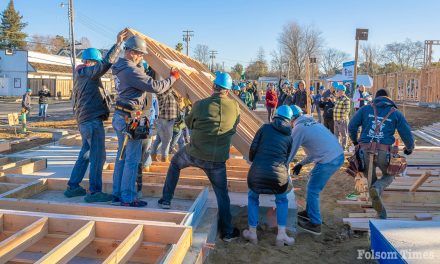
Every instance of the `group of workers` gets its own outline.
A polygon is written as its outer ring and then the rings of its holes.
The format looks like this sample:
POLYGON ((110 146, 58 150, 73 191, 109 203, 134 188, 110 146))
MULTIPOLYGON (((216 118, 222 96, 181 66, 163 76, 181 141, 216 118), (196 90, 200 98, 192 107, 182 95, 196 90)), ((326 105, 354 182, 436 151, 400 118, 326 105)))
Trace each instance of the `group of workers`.
MULTIPOLYGON (((149 52, 145 40, 137 36, 128 36, 128 31, 124 30, 117 35, 117 42, 103 59, 97 49, 87 49, 83 55, 83 64, 77 67, 74 93, 74 109, 83 143, 65 192, 66 197, 85 196, 85 202, 111 202, 115 205, 135 207, 142 207, 148 204, 139 197, 136 188, 139 166, 143 161, 145 139, 151 138, 151 127, 145 126, 145 120, 139 117, 139 112, 149 108, 147 97, 150 93, 158 94, 159 112, 172 102, 160 98, 174 93, 173 85, 180 77, 179 71, 172 69, 169 77, 159 81, 147 74, 142 59, 149 52), (109 117, 110 111, 108 102, 103 92, 100 77, 111 69, 117 80, 117 98, 112 123, 118 139, 118 148, 113 177, 113 194, 102 192, 102 168, 106 158, 103 121, 109 117), (90 163, 90 185, 88 193, 80 184, 90 163), (125 41, 123 57, 117 58, 125 41)), ((264 194, 276 195, 278 234, 276 238, 276 245, 292 245, 295 240, 286 233, 288 209, 288 193, 293 191, 290 175, 298 175, 306 164, 314 163, 307 186, 306 207, 298 215, 298 227, 317 236, 321 233, 320 193, 330 178, 344 163, 344 148, 330 130, 310 116, 304 115, 304 97, 301 93, 288 104, 279 104, 281 97, 293 96, 288 91, 276 92, 273 85, 269 85, 266 98, 271 103, 266 105, 270 111, 270 121, 258 130, 251 144, 249 152, 250 169, 248 175, 248 228, 243 231, 243 237, 253 243, 259 242, 257 236, 259 195, 264 194), (290 167, 301 146, 306 154, 304 159, 290 167)), ((162 194, 157 204, 164 209, 170 209, 181 170, 187 167, 198 167, 206 173, 217 199, 220 236, 227 243, 241 236, 240 231, 232 225, 227 179, 226 161, 228 160, 232 137, 235 133, 240 120, 239 104, 234 96, 229 96, 230 92, 237 93, 229 73, 217 72, 213 85, 213 94, 207 98, 194 102, 183 118, 190 135, 188 140, 169 161, 167 151, 162 152, 162 161, 170 162, 162 194)), ((371 105, 363 105, 348 123, 351 141, 366 151, 371 142, 377 142, 379 153, 373 164, 384 172, 381 179, 374 177, 370 192, 374 207, 382 219, 387 216, 380 197, 383 189, 391 183, 393 176, 387 174, 390 147, 394 141, 394 133, 397 129, 405 145, 405 154, 411 154, 414 144, 408 123, 388 96, 387 91, 380 89, 371 105), (390 109, 395 110, 382 122, 390 109), (362 128, 359 139, 358 127, 362 128), (375 128, 380 120, 380 128, 375 128)), ((343 109, 348 104, 343 87, 336 86, 334 113, 339 116, 338 104, 343 109)), ((156 123, 157 130, 175 125, 176 119, 162 115, 162 121, 156 123)), ((305 82, 298 82, 299 92, 304 91, 305 82)), ((167 136, 158 132, 163 145, 167 136)), ((345 113, 340 113, 345 119, 345 113)), ((252 85, 244 90, 251 89, 252 85)))
MULTIPOLYGON (((22 124, 22 133, 27 133, 27 120, 30 114, 30 112, 32 108, 32 99, 31 97, 32 93, 32 89, 29 88, 28 87, 22 97, 20 117, 20 120, 22 124)), ((49 90, 46 85, 43 85, 41 90, 38 93, 39 112, 38 117, 42 119, 44 121, 46 121, 48 105, 49 98, 51 97, 51 94, 49 90)))
POLYGON ((258 102, 260 98, 258 88, 257 81, 249 81, 245 82, 240 82, 237 84, 233 83, 232 86, 232 90, 234 94, 240 98, 247 107, 251 110, 256 110, 257 102, 258 102))

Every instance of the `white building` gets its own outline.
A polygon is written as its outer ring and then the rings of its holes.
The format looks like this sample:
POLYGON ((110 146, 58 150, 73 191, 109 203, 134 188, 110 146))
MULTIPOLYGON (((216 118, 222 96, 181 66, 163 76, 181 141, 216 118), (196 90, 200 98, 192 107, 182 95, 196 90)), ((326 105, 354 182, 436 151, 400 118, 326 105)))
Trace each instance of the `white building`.
MULTIPOLYGON (((72 70, 71 61, 69 57, 41 53, 32 51, 18 50, 0 50, 0 96, 21 96, 29 86, 32 90, 33 94, 37 94, 44 84, 45 84, 53 96, 69 98, 73 87, 72 80, 72 70)), ((110 76, 106 75, 102 80, 105 87, 110 90, 114 86, 110 76)), ((81 64, 81 60, 77 59, 76 64, 81 64)))

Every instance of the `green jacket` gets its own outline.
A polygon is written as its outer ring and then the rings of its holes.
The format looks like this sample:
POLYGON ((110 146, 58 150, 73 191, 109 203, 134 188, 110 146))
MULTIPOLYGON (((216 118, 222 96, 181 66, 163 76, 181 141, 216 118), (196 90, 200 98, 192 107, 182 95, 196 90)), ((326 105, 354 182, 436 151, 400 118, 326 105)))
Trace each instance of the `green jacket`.
POLYGON ((232 136, 236 133, 236 127, 239 122, 239 107, 237 102, 233 99, 217 94, 213 94, 212 96, 196 102, 191 111, 185 119, 185 123, 191 131, 191 137, 190 142, 186 147, 189 154, 195 158, 207 161, 220 162, 224 162, 229 158, 229 154, 232 136))

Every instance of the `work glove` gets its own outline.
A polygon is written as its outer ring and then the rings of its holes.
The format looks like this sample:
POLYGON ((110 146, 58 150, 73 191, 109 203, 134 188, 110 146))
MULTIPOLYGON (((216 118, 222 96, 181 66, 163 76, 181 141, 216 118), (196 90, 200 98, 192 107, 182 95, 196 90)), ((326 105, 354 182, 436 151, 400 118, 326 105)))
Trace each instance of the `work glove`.
POLYGON ((298 164, 294 166, 292 170, 292 174, 295 175, 299 175, 300 172, 303 166, 304 165, 298 164))
POLYGON ((366 178, 359 174, 355 176, 355 190, 360 193, 365 192, 367 188, 368 183, 366 178))
POLYGON ((171 69, 170 73, 171 77, 172 75, 176 80, 180 78, 180 74, 178 70, 176 69, 171 69))
POLYGON ((403 150, 403 151, 405 155, 411 155, 413 151, 414 150, 407 149, 405 146, 403 150))

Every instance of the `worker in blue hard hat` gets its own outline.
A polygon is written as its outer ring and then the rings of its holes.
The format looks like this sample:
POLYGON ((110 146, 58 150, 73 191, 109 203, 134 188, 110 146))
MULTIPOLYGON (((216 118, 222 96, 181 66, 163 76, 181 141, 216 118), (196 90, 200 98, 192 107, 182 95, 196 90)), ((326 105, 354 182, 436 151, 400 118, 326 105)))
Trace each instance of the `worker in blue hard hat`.
POLYGON ((240 95, 241 90, 239 85, 233 85, 232 89, 233 93, 237 96, 241 96, 240 95))
POLYGON ((82 139, 82 146, 68 182, 68 187, 64 193, 65 197, 85 196, 84 200, 87 202, 107 202, 112 200, 112 195, 102 192, 102 173, 103 165, 106 159, 105 140, 105 134, 103 121, 108 119, 110 112, 110 106, 111 102, 100 78, 107 72, 118 57, 122 42, 124 41, 128 33, 125 29, 118 34, 116 43, 107 54, 105 58, 102 58, 101 52, 94 48, 85 49, 82 55, 82 64, 75 69, 75 79, 73 93, 73 105, 74 113, 82 139), (80 186, 88 167, 90 163, 89 176, 89 194, 80 186))
MULTIPOLYGON (((320 86, 318 90, 317 88, 316 94, 313 94, 312 96, 312 100, 313 104, 312 104, 316 110, 318 118, 318 122, 321 123, 322 123, 322 117, 320 105, 322 98, 322 94, 324 87, 325 86, 320 86)), ((312 112, 313 114, 313 111, 312 112)))
POLYGON ((232 85, 232 80, 229 74, 224 72, 217 72, 213 85, 213 94, 209 97, 195 102, 190 112, 185 118, 185 122, 191 133, 190 143, 184 148, 179 150, 174 156, 171 161, 163 189, 162 197, 158 202, 163 209, 167 209, 171 207, 171 202, 179 177, 181 170, 187 167, 197 167, 202 169, 207 175, 211 183, 216 196, 219 213, 219 228, 221 237, 225 242, 229 242, 240 237, 240 231, 233 227, 230 209, 230 201, 228 193, 226 170, 226 161, 228 160, 232 137, 236 132, 236 128, 239 122, 239 106, 235 99, 228 96, 232 85))
POLYGON ((341 167, 344 161, 344 153, 336 138, 321 124, 317 122, 310 116, 304 115, 300 107, 292 105, 292 117, 293 127, 291 136, 292 138, 292 149, 287 163, 292 162, 296 155, 299 147, 303 148, 307 156, 293 167, 292 174, 297 175, 299 174, 303 166, 312 162, 316 164, 311 171, 307 185, 306 202, 306 209, 298 213, 298 226, 303 230, 311 233, 317 235, 321 234, 321 228, 322 220, 321 220, 319 195, 332 175, 341 167))
POLYGON ((263 125, 257 132, 250 147, 249 156, 249 161, 252 162, 247 178, 249 190, 248 195, 248 224, 249 228, 243 231, 244 238, 255 244, 258 242, 257 234, 256 230, 259 222, 259 198, 260 194, 274 194, 277 211, 277 218, 278 232, 275 243, 277 246, 292 245, 295 240, 287 235, 286 230, 288 211, 288 202, 287 195, 292 189, 291 183, 288 170, 289 167, 287 162, 291 149, 292 144, 291 131, 291 121, 293 113, 289 106, 283 105, 278 108, 274 119, 271 123, 263 125))

